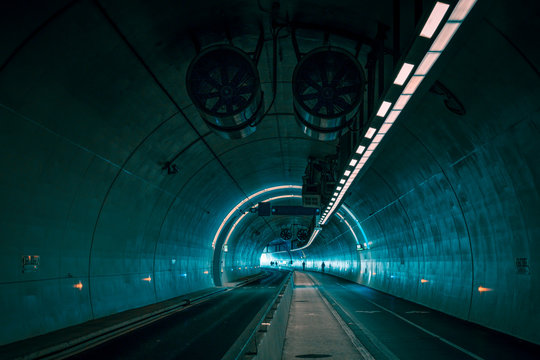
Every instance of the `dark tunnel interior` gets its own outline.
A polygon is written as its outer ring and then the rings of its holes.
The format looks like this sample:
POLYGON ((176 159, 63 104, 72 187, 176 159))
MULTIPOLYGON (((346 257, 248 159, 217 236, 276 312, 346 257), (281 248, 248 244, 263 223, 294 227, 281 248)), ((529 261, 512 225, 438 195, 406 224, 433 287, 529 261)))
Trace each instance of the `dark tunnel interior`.
POLYGON ((464 22, 453 9, 455 0, 434 36, 418 36, 436 1, 300 0, 219 1, 29 0, 0 3, 0 141, 1 157, 0 346, 211 287, 222 286, 257 273, 270 262, 317 271, 325 261, 325 272, 536 344, 540 344, 540 272, 540 123, 540 8, 534 0, 478 1, 464 22), (434 38, 448 29, 447 46, 434 38), (412 66, 400 85, 395 83, 408 64, 412 66))

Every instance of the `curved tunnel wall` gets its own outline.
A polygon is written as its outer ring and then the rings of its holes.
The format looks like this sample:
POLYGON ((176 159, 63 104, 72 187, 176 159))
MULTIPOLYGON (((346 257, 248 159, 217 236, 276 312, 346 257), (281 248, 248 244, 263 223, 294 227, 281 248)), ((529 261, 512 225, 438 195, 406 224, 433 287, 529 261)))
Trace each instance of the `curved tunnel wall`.
MULTIPOLYGON (((360 267, 352 274, 339 275, 373 288, 536 343, 540 344, 540 317, 535 304, 540 302, 539 275, 535 270, 540 266, 540 226, 538 220, 540 213, 539 181, 540 177, 540 125, 538 53, 531 44, 519 38, 524 33, 537 31, 538 24, 518 23, 510 15, 516 11, 505 6, 498 6, 487 17, 480 20, 474 31, 437 71, 441 81, 467 108, 464 116, 455 115, 445 107, 445 97, 428 91, 401 116, 370 168, 355 184, 345 202, 354 210, 371 244, 371 249, 360 252, 360 267)), ((322 239, 303 252, 319 271, 321 261, 333 258, 334 253, 345 256, 334 243, 322 239)), ((330 228, 324 230, 331 239, 339 234, 330 228)), ((302 263, 297 256, 296 266, 302 263)))
MULTIPOLYGON (((325 145, 301 137, 293 128, 279 127, 280 120, 260 123, 257 133, 238 143, 226 142, 208 131, 189 102, 178 79, 195 53, 169 28, 139 21, 134 31, 122 6, 109 3, 106 10, 113 14, 131 42, 126 42, 94 1, 74 1, 50 21, 46 19, 67 3, 60 1, 31 17, 13 16, 1 22, 10 38, 2 43, 0 74, 0 148, 2 153, 0 178, 2 238, 0 296, 0 320, 9 326, 0 339, 2 344, 212 286, 212 238, 228 210, 262 185, 294 183, 302 177, 306 158, 325 145), (21 255, 41 255, 40 271, 22 273, 21 255), (168 175, 161 167, 173 155, 179 155, 180 173, 168 175), (144 41, 149 34, 164 41, 164 45, 144 41), (47 25, 35 31, 38 23, 47 25), (9 21, 26 20, 15 25, 9 21), (261 156, 268 160, 260 166, 261 156)), ((338 235, 345 231, 334 219, 312 246, 304 251, 307 258, 341 262, 339 275, 378 289, 540 344, 537 305, 540 301, 538 272, 539 262, 539 119, 538 52, 528 34, 539 33, 538 24, 520 20, 527 2, 494 4, 460 48, 448 54, 445 68, 438 64, 439 80, 464 103, 467 113, 463 118, 447 111, 443 97, 428 92, 403 114, 387 137, 370 169, 354 184, 346 201, 356 214, 372 244, 370 251, 356 252, 352 238, 338 235), (527 258, 528 271, 518 274, 515 259, 527 258), (480 285, 494 291, 478 292, 480 285)), ((251 247, 250 238, 244 238, 240 253, 246 264, 255 265, 264 244, 251 247)), ((290 78, 293 66, 282 75, 284 84, 290 78)), ((290 104, 283 102, 276 111, 285 111, 290 104)), ((263 81, 268 86, 268 73, 262 72, 263 81)))

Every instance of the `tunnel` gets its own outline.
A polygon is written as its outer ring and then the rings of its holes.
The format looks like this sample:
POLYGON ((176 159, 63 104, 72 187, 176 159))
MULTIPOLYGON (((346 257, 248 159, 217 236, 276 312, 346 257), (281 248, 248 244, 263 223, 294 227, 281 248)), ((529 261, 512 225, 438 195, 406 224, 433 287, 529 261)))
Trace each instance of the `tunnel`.
MULTIPOLYGON (((511 339, 520 347, 540 354, 540 277, 540 157, 540 6, 533 0, 408 0, 287 0, 229 1, 21 0, 0 3, 0 146, 1 150, 0 331, 0 357, 22 356, 38 339, 175 301, 212 289, 226 292, 241 282, 269 273, 324 279, 403 301, 467 326, 511 339)), ((495 358, 458 345, 479 358, 495 358)), ((235 305, 216 313, 213 322, 235 305)), ((212 338, 197 347, 212 346, 212 338)))

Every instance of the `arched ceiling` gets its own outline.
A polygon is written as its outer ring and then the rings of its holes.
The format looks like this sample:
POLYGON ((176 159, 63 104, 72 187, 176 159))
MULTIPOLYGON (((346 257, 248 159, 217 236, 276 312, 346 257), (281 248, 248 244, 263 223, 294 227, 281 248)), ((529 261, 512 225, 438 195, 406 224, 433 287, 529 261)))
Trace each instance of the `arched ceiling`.
MULTIPOLYGON (((115 1, 111 0, 37 1, 1 2, 0 11, 0 142, 3 155, 1 176, 3 241, 0 253, 4 305, 0 317, 13 326, 0 342, 5 343, 158 301, 213 285, 213 239, 224 218, 239 202, 261 189, 286 184, 301 185, 308 158, 337 154, 338 141, 322 142, 304 135, 293 116, 291 76, 297 61, 289 31, 296 25, 299 47, 304 52, 327 43, 355 52, 364 68, 378 30, 386 30, 383 49, 386 73, 392 73, 394 54, 405 51, 417 33, 415 4, 424 4, 424 16, 432 1, 401 2, 399 30, 394 28, 393 1, 314 1, 297 0, 281 1, 273 23, 290 22, 279 34, 276 102, 252 136, 238 140, 226 140, 208 129, 188 97, 185 87, 185 73, 199 46, 230 42, 246 51, 255 50, 261 25, 266 39, 258 66, 267 107, 272 101, 272 4, 268 1, 115 1), (21 273, 21 255, 40 254, 43 265, 37 273, 21 273), (177 166, 177 174, 166 171, 168 162, 177 166), (73 289, 73 281, 80 281, 82 287, 73 289)), ((539 342, 534 327, 521 328, 534 314, 527 313, 514 291, 516 282, 531 300, 540 298, 535 287, 513 273, 515 258, 529 258, 532 269, 538 262, 538 177, 538 71, 537 22, 529 19, 528 9, 536 9, 534 1, 479 1, 474 18, 464 26, 421 89, 378 150, 372 165, 353 186, 346 200, 374 247, 361 258, 367 272, 350 266, 361 261, 346 227, 335 216, 314 244, 313 256, 348 260, 346 277, 478 323, 539 342), (463 117, 447 109, 445 96, 427 91, 437 79, 466 106, 463 117), (499 300, 475 293, 475 287, 492 282, 505 291, 499 300), (427 274, 433 277, 433 288, 419 288, 416 280, 427 274), (515 314, 515 319, 490 314, 515 314), (373 272, 387 276, 365 277, 373 272)), ((240 246, 240 262, 253 266, 264 246, 286 222, 303 222, 305 218, 245 218, 230 241, 240 246), (250 236, 256 231, 268 239, 256 240, 250 236)), ((381 94, 385 84, 377 78, 376 92, 381 94)))

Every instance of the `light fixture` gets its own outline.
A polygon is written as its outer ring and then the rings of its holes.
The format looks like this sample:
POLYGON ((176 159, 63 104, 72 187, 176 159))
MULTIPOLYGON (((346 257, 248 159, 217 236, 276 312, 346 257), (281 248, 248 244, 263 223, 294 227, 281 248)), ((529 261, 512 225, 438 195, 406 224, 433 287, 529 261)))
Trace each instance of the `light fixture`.
POLYGON ((371 139, 375 133, 376 131, 376 129, 372 127, 369 127, 365 135, 366 138, 371 139))
POLYGON ((424 76, 422 75, 415 75, 410 78, 410 79, 403 91, 403 94, 407 94, 412 95, 416 90, 424 78, 424 76))
POLYGON ((440 55, 442 53, 438 52, 434 52, 428 51, 417 69, 415 73, 415 75, 426 75, 429 71, 440 55))
MULTIPOLYGON (((351 170, 344 170, 344 176, 348 176, 347 180, 341 179, 339 184, 345 186, 337 186, 334 196, 338 195, 334 202, 330 203, 327 208, 327 213, 320 219, 319 224, 324 225, 336 209, 349 187, 383 138, 398 117, 435 63, 454 35, 461 24, 462 20, 468 15, 477 0, 459 0, 453 10, 448 20, 444 25, 417 67, 414 73, 411 77, 415 64, 404 62, 394 80, 393 85, 401 86, 407 83, 391 110, 392 102, 383 100, 375 116, 385 118, 379 130, 370 126, 363 137, 370 139, 376 134, 366 150, 366 145, 358 145, 355 155, 362 155, 360 159, 351 159, 349 165, 355 168, 351 170)), ((443 21, 450 7, 447 3, 437 1, 420 33, 420 37, 431 39, 443 21)), ((393 96, 393 91, 386 94, 393 96)), ((425 40, 419 40, 425 44, 425 40)), ((375 120, 375 124, 380 123, 375 120)), ((365 143, 365 140, 360 140, 365 143)))
POLYGON ((385 123, 393 124, 399 115, 401 111, 399 110, 392 110, 387 117, 385 121, 385 123))
POLYGON ((450 5, 445 3, 437 2, 434 7, 420 34, 420 37, 431 38, 435 32, 447 11, 450 5))
POLYGON ((372 151, 376 150, 374 149, 380 144, 377 142, 372 142, 368 148, 368 150, 372 151))
POLYGON ((387 111, 389 110, 392 103, 385 101, 383 101, 376 115, 380 117, 384 117, 387 111))
POLYGON ((411 72, 415 65, 407 63, 404 63, 395 80, 394 79, 394 84, 400 86, 404 84, 411 72))
POLYGON ((385 122, 381 127, 378 132, 378 134, 386 134, 391 127, 392 125, 391 123, 387 123, 385 122))
POLYGON ((396 102, 393 108, 395 110, 402 110, 405 106, 411 97, 411 95, 401 95, 396 102))
POLYGON ((450 21, 463 21, 475 4, 477 0, 460 0, 454 9, 449 18, 450 21))
POLYGON ((277 190, 288 189, 297 189, 301 190, 303 186, 295 185, 282 185, 280 186, 276 186, 264 189, 252 194, 243 200, 234 207, 223 220, 214 237, 212 244, 212 248, 216 248, 215 247, 217 240, 220 235, 223 228, 232 215, 244 204, 248 201, 264 193, 277 190))
POLYGON ((444 50, 449 42, 452 38, 459 27, 461 23, 457 22, 447 22, 431 46, 430 51, 434 51, 434 52, 438 51, 440 52, 444 50))
POLYGON ((378 136, 377 134, 373 140, 373 143, 380 143, 380 142, 384 136, 383 134, 378 134, 378 136))

